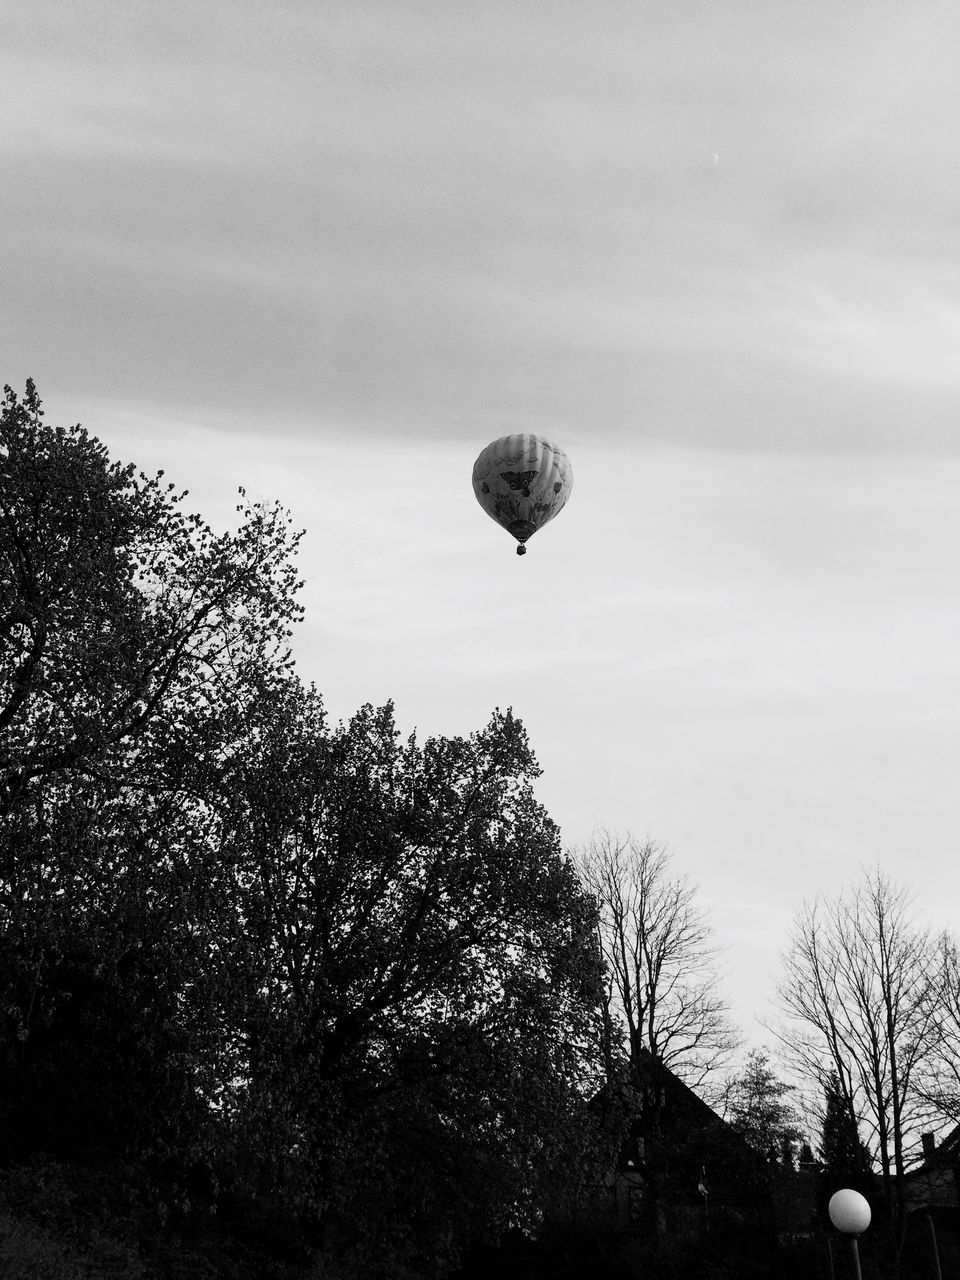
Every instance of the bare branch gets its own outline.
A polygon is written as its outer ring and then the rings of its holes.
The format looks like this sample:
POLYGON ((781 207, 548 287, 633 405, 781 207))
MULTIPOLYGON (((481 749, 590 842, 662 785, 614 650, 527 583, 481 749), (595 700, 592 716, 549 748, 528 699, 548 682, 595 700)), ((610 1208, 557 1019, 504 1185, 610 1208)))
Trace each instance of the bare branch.
POLYGON ((666 852, 652 844, 639 845, 630 835, 616 835, 602 829, 574 858, 584 884, 598 905, 600 949, 606 965, 612 1006, 625 1020, 628 1056, 636 1070, 644 1052, 667 1065, 690 1084, 701 1084, 725 1065, 738 1040, 719 990, 716 956, 708 923, 695 901, 695 888, 685 878, 673 875, 666 852))

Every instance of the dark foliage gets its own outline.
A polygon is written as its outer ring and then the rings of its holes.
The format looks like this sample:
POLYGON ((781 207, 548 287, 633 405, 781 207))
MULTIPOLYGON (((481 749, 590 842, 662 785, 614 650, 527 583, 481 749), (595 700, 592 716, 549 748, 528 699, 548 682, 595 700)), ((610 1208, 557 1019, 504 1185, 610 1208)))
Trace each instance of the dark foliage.
POLYGON ((751 1148, 769 1162, 794 1168, 794 1150, 801 1137, 797 1114, 789 1099, 794 1088, 779 1080, 769 1064, 769 1056, 762 1051, 753 1050, 743 1067, 731 1082, 729 1102, 729 1123, 751 1148))
POLYGON ((237 1065, 245 1084, 228 1099, 228 1114, 271 1154, 275 1179, 289 1165, 305 1205, 322 1207, 331 1245, 366 1266, 404 1255, 433 1266, 466 1238, 535 1219, 541 1204, 572 1193, 589 1168, 596 1136, 583 1091, 592 1071, 588 1032, 598 989, 592 909, 559 849, 558 833, 531 794, 536 766, 521 726, 510 713, 496 712, 487 728, 469 738, 399 742, 391 708, 364 707, 347 725, 328 732, 316 694, 291 684, 287 700, 272 702, 254 735, 255 749, 231 778, 222 847, 234 871, 233 925, 224 924, 217 961, 233 976, 234 1025, 244 1028, 237 1065))
POLYGON ((584 1103, 598 1081, 594 1030, 599 982, 592 907, 559 847, 558 832, 531 792, 538 769, 521 724, 508 710, 468 737, 400 741, 391 707, 364 707, 347 725, 327 726, 318 694, 295 678, 286 643, 298 612, 289 520, 280 510, 242 504, 240 531, 216 538, 199 517, 181 514, 182 495, 116 464, 81 428, 48 429, 31 383, 22 401, 7 387, 0 434, 0 1163, 5 1169, 7 1274, 22 1244, 24 1274, 282 1275, 321 1265, 325 1274, 436 1275, 466 1245, 536 1221, 545 1206, 573 1202, 616 1141, 584 1103), (100 1224, 79 1237, 47 1200, 76 1209, 91 1187, 104 1199, 132 1197, 130 1212, 104 1203, 100 1224))
POLYGON ((752 1219, 738 1224, 717 1222, 708 1233, 693 1235, 681 1231, 660 1240, 614 1229, 607 1220, 600 1218, 547 1222, 535 1238, 509 1236, 496 1248, 473 1251, 466 1257, 456 1280, 482 1280, 493 1275, 508 1280, 579 1280, 586 1275, 597 1280, 636 1280, 636 1276, 656 1276, 658 1280, 766 1280, 773 1275, 788 1280, 828 1279, 825 1242, 807 1235, 781 1242, 758 1228, 752 1219))
POLYGON ((860 1136, 858 1123, 851 1110, 849 1099, 841 1088, 838 1078, 834 1075, 827 1080, 824 1089, 825 1105, 820 1147, 820 1156, 822 1163, 822 1197, 828 1198, 838 1189, 849 1187, 870 1198, 875 1192, 875 1182, 870 1155, 860 1136))

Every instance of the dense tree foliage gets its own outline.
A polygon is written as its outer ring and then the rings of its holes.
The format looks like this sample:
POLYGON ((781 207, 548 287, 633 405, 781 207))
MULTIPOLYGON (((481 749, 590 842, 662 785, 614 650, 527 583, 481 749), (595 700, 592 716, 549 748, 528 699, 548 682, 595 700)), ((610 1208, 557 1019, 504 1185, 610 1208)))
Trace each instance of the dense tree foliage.
POLYGON ((7 386, 0 422, 0 813, 8 813, 43 796, 38 784, 69 774, 123 779, 125 786, 193 785, 199 792, 207 781, 184 768, 213 735, 226 735, 254 689, 288 669, 291 626, 303 612, 293 599, 298 586, 291 558, 299 540, 282 509, 245 504, 239 531, 215 536, 198 514, 186 515, 172 485, 109 461, 106 449, 80 427, 49 429, 34 386, 29 382, 23 401, 7 386))
POLYGON ((468 737, 400 741, 391 707, 365 707, 346 725, 327 732, 317 694, 291 683, 286 699, 270 701, 229 781, 221 844, 236 890, 216 958, 246 1020, 233 1069, 244 1082, 229 1097, 228 1111, 275 1146, 282 1135, 301 1193, 332 1207, 344 1238, 358 1250, 392 1250, 391 1225, 420 1246, 460 1237, 479 1222, 491 1230, 535 1221, 539 1206, 563 1195, 588 1168, 591 1142, 587 1095, 597 1076, 588 1051, 598 983, 592 906, 559 849, 558 832, 531 793, 537 768, 522 727, 510 712, 495 712, 486 728, 468 737))
POLYGON ((728 1094, 727 1121, 755 1152, 771 1163, 779 1163, 788 1168, 795 1167, 797 1145, 802 1137, 799 1114, 790 1099, 795 1087, 780 1080, 770 1065, 769 1055, 761 1050, 752 1050, 739 1072, 732 1078, 728 1094))
POLYGON ((857 1117, 851 1112, 848 1098, 841 1087, 839 1078, 834 1072, 824 1085, 824 1111, 819 1152, 825 1174, 830 1184, 829 1193, 846 1186, 866 1193, 872 1186, 871 1178, 872 1162, 869 1151, 861 1139, 857 1117))
POLYGON ((467 737, 400 740, 391 706, 362 708, 346 725, 328 726, 318 693, 294 676, 287 642, 299 612, 292 558, 298 540, 282 510, 242 504, 239 531, 216 537, 198 516, 183 516, 180 495, 115 463, 81 428, 49 429, 31 383, 22 402, 8 387, 3 405, 0 474, 0 1159, 133 1160, 165 1188, 169 1212, 184 1216, 264 1199, 297 1214, 326 1258, 364 1269, 437 1271, 467 1240, 530 1224, 596 1178, 617 1135, 605 1135, 586 1103, 603 1075, 594 1050, 600 976, 593 908, 531 788, 539 769, 520 722, 507 710, 467 737))
POLYGON ((1 1059, 6 1076, 2 1146, 10 1155, 38 1145, 57 1150, 122 1141, 144 1151, 162 1151, 189 1130, 193 1081, 206 1067, 207 1020, 197 998, 206 983, 204 942, 217 860, 213 829, 217 780, 241 737, 243 709, 288 676, 290 627, 299 616, 291 557, 298 540, 282 510, 242 504, 240 530, 216 538, 198 515, 184 516, 181 493, 109 461, 105 448, 79 427, 50 429, 31 383, 22 401, 7 387, 0 418, 0 967, 4 983, 1 1059))

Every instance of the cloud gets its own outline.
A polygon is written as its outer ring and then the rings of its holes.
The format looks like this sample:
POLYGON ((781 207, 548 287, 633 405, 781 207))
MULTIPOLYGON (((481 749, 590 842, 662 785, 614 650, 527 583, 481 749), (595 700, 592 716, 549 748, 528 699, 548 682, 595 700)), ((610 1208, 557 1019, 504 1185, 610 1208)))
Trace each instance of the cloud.
POLYGON ((958 279, 954 271, 960 193, 946 120, 956 115, 958 87, 947 52, 952 21, 942 6, 829 14, 800 6, 735 12, 689 3, 656 15, 609 3, 600 22, 576 6, 490 6, 472 17, 424 3, 394 13, 363 3, 320 15, 306 4, 281 5, 268 20, 254 5, 126 7, 122 19, 39 4, 13 26, 3 69, 4 295, 0 310, 12 376, 46 375, 84 395, 275 413, 280 430, 304 432, 340 423, 374 434, 495 432, 499 423, 555 424, 602 439, 639 436, 743 449, 956 449, 958 279))

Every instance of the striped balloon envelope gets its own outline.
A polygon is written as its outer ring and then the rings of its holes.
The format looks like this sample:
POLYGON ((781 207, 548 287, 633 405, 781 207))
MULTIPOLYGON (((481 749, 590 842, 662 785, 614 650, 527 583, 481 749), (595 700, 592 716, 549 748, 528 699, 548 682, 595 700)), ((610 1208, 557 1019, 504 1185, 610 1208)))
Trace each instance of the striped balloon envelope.
POLYGON ((527 540, 554 517, 565 505, 572 491, 573 477, 571 465, 564 451, 544 437, 531 434, 515 434, 502 437, 486 446, 474 464, 472 481, 476 498, 486 513, 518 541, 517 555, 525 555, 527 540))

